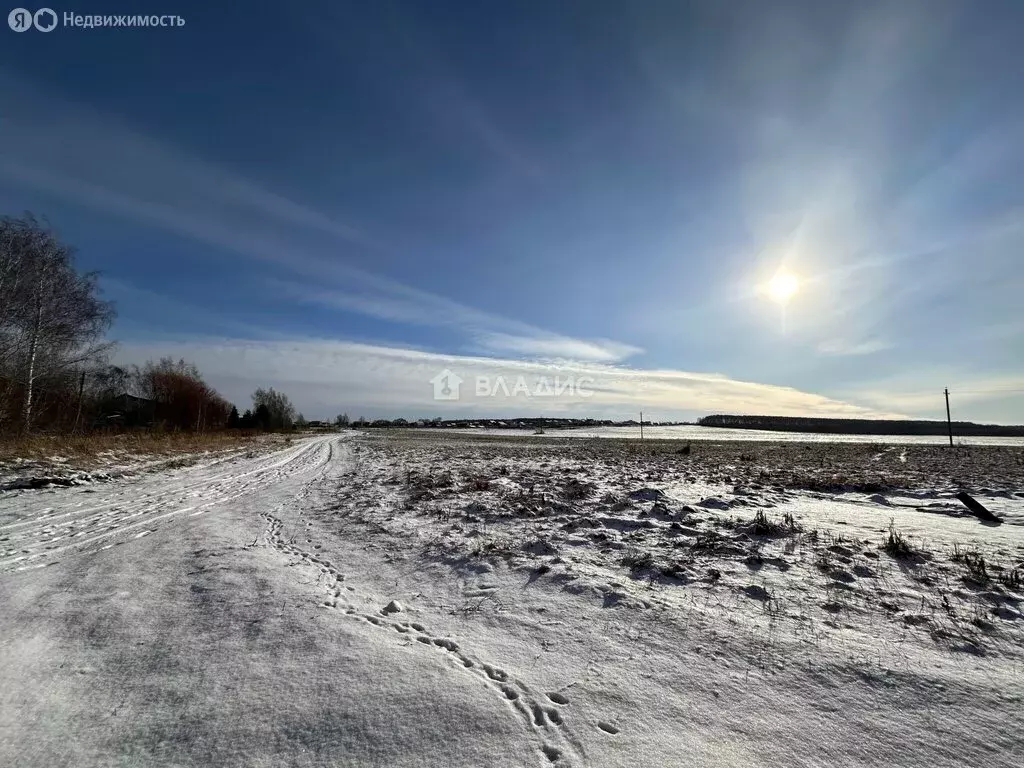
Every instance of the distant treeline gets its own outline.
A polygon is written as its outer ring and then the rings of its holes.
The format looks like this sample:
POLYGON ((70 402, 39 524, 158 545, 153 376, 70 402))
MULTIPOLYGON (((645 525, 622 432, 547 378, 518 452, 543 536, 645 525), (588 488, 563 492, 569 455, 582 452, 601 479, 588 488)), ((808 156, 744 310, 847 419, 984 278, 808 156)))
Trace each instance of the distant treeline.
MULTIPOLYGON (((930 420, 880 420, 772 416, 712 415, 700 419, 697 423, 701 426, 793 432, 882 435, 946 435, 948 431, 947 422, 930 420)), ((953 436, 1024 436, 1024 426, 985 425, 968 422, 952 422, 953 436)))
MULTIPOLYGON (((636 420, 617 421, 586 418, 529 417, 502 419, 491 418, 469 419, 454 419, 444 420, 440 418, 414 420, 410 421, 402 418, 392 420, 384 419, 369 421, 361 418, 351 422, 345 417, 338 417, 335 423, 339 426, 350 426, 354 428, 369 428, 387 427, 410 428, 420 427, 445 428, 529 429, 554 429, 612 427, 638 427, 640 422, 636 420)), ((645 419, 644 426, 676 426, 687 422, 655 422, 645 419)))
POLYGON ((444 420, 437 422, 437 426, 456 428, 478 427, 496 429, 552 429, 586 427, 613 426, 618 423, 608 420, 547 417, 528 417, 512 419, 464 419, 444 420))
POLYGON ((38 433, 61 434, 133 429, 201 432, 224 429, 283 430, 306 426, 286 395, 271 388, 254 391, 252 408, 242 415, 205 380, 194 364, 169 358, 128 366, 111 365, 108 358, 115 344, 104 336, 115 316, 113 304, 101 299, 97 273, 81 272, 75 264, 74 249, 61 241, 46 223, 27 213, 20 217, 0 216, 0 438, 38 433))

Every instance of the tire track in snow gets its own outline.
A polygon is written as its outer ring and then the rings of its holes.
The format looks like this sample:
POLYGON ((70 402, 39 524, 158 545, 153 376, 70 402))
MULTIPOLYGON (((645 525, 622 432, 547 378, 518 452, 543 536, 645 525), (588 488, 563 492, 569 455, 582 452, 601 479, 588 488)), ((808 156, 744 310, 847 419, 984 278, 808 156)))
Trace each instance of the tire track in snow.
MULTIPOLYGON (((44 510, 42 514, 11 522, 0 524, 0 533, 40 523, 48 523, 111 508, 121 501, 108 499, 107 501, 87 507, 81 507, 62 512, 52 507, 44 510)), ((153 501, 164 495, 172 495, 191 491, 217 481, 233 477, 236 473, 227 472, 211 477, 205 477, 201 480, 143 494, 142 498, 153 501)), ((206 465, 194 466, 179 471, 179 475, 209 470, 229 462, 239 460, 239 456, 217 459, 206 465)), ((123 486, 115 495, 119 499, 125 497, 131 488, 130 484, 126 490, 123 486)), ((142 477, 142 484, 151 479, 153 475, 142 477)), ((282 451, 274 451, 269 457, 279 456, 282 451)), ((170 485, 165 475, 161 474, 165 484, 170 485)), ((85 492, 93 492, 95 488, 85 488, 85 492)), ((21 494, 26 492, 18 490, 13 493, 21 494)), ((290 453, 297 449, 285 449, 290 453)), ((44 492, 49 489, 41 489, 37 492, 44 492)))
MULTIPOLYGON (((236 481, 241 478, 260 472, 269 471, 285 466, 308 449, 309 445, 301 445, 258 458, 257 464, 274 459, 281 459, 263 466, 257 465, 255 468, 240 474, 237 467, 232 471, 181 483, 175 477, 172 481, 162 477, 157 483, 162 483, 165 487, 145 493, 136 500, 152 503, 161 503, 168 497, 186 495, 198 489, 208 488, 221 481, 236 481), (281 458, 283 452, 285 457, 281 458)), ((103 503, 62 512, 49 508, 43 514, 14 522, 0 525, 0 533, 20 527, 44 524, 50 524, 59 519, 74 518, 71 522, 89 522, 100 519, 106 514, 103 510, 110 510, 119 504, 124 503, 120 499, 130 494, 131 487, 118 491, 117 498, 103 503), (83 517, 86 513, 101 511, 97 516, 83 517)), ((219 462, 195 469, 208 469, 224 462, 219 462)))
MULTIPOLYGON (((271 513, 260 513, 268 525, 263 535, 269 547, 284 555, 298 558, 320 572, 319 582, 328 593, 321 605, 324 609, 340 611, 342 616, 410 637, 414 641, 448 655, 454 660, 456 669, 483 681, 511 710, 519 715, 528 730, 538 742, 538 763, 543 766, 585 766, 587 762, 582 744, 567 724, 564 710, 570 703, 569 697, 559 693, 543 695, 536 692, 524 682, 514 678, 499 667, 482 661, 453 640, 433 634, 419 622, 393 620, 384 614, 364 613, 347 597, 354 596, 355 588, 345 584, 345 575, 331 560, 306 551, 286 540, 282 533, 283 521, 271 513)), ((297 496, 298 500, 309 497, 310 489, 308 485, 297 496)))
MULTIPOLYGON (((221 474, 141 496, 137 501, 117 506, 120 501, 64 514, 81 515, 83 511, 107 510, 97 515, 75 517, 54 526, 52 517, 32 520, 29 529, 6 534, 0 544, 3 548, 0 570, 23 570, 55 563, 55 557, 71 550, 79 550, 101 540, 133 532, 135 539, 153 531, 148 526, 185 513, 202 514, 209 508, 270 487, 291 477, 317 471, 329 463, 333 455, 333 438, 312 441, 288 450, 283 458, 279 453, 259 459, 255 468, 242 467, 232 473, 221 474), (198 497, 201 503, 188 503, 198 497), (171 509, 176 503, 185 505, 171 509)), ((109 544, 100 549, 111 548, 109 544)))

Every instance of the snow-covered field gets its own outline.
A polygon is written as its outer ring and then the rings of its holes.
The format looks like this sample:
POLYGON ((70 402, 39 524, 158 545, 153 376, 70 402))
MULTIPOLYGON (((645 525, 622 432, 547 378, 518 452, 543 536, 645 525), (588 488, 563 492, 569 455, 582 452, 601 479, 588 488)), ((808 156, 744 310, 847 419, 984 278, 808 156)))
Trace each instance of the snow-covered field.
POLYGON ((1024 707, 1024 593, 1017 580, 1024 567, 1024 450, 997 447, 943 455, 926 448, 757 446, 641 446, 626 442, 496 439, 421 433, 321 436, 266 456, 236 457, 93 485, 0 493, 0 765, 463 766, 1020 765, 1024 750, 1018 722, 1024 707), (962 486, 1004 519, 999 526, 982 524, 951 497, 962 486))
MULTIPOLYGON (((772 441, 826 443, 875 443, 913 445, 944 445, 948 443, 948 437, 944 435, 873 435, 810 433, 704 427, 693 425, 645 426, 643 437, 649 439, 732 441, 772 441)), ((640 438, 639 426, 631 427, 604 426, 606 427, 554 429, 546 430, 547 437, 636 439, 640 438)), ((1024 447, 1024 437, 960 436, 954 435, 954 443, 961 445, 984 445, 1024 447)), ((499 436, 522 436, 533 435, 535 431, 526 429, 464 428, 426 428, 438 431, 499 436)))

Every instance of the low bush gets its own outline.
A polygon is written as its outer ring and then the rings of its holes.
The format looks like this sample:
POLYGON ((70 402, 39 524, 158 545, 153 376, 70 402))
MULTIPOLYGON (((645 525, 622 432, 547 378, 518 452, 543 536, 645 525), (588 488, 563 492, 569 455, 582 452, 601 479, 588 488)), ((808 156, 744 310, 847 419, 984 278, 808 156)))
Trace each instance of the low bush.
POLYGON ((895 527, 894 521, 891 520, 889 525, 888 534, 882 546, 883 550, 892 557, 898 559, 922 559, 925 553, 920 549, 912 545, 895 527))
POLYGON ((621 564, 633 571, 646 570, 652 568, 655 563, 654 557, 651 553, 646 551, 642 552, 634 551, 626 554, 621 560, 621 564))

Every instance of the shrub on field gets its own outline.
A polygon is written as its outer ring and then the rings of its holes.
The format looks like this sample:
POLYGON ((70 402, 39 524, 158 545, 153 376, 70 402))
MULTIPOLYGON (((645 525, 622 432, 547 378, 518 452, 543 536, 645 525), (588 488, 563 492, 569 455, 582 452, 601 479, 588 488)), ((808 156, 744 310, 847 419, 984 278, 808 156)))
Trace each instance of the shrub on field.
POLYGON ((646 551, 642 552, 634 550, 624 555, 620 562, 629 569, 634 572, 649 569, 654 566, 655 560, 653 554, 646 551))
POLYGON ((478 492, 484 492, 490 490, 491 479, 481 476, 469 478, 463 490, 478 492))
POLYGON ((407 502, 412 503, 436 498, 440 489, 450 488, 454 483, 451 474, 447 472, 426 474, 410 471, 405 476, 405 483, 407 491, 407 502))
POLYGON ((447 488, 453 485, 454 481, 450 472, 445 472, 424 474, 414 471, 409 471, 406 476, 405 481, 406 485, 412 488, 430 489, 447 488))
POLYGON ((571 478, 565 485, 562 490, 562 494, 565 499, 570 501, 574 501, 586 499, 595 491, 595 487, 592 483, 582 482, 575 478, 571 478))
POLYGON ((515 553, 516 549, 516 545, 510 537, 504 536, 496 536, 478 540, 470 551, 471 556, 476 557, 481 557, 486 555, 497 554, 507 555, 515 553))
POLYGON ((1008 588, 1018 591, 1020 591, 1022 586, 1022 581, 1019 569, 1015 568, 1004 572, 999 575, 999 581, 1008 588))
POLYGON ((894 521, 892 519, 889 526, 888 534, 882 545, 883 550, 892 557, 898 559, 923 559, 927 553, 911 544, 895 527, 894 521))
POLYGON ((962 564, 967 570, 969 579, 980 584, 987 584, 990 578, 987 565, 984 556, 976 550, 965 549, 961 550, 958 544, 954 544, 953 552, 951 559, 955 562, 962 564))
POLYGON ((756 536, 775 537, 794 535, 802 530, 791 513, 785 513, 780 521, 770 519, 763 510, 759 510, 755 515, 753 522, 743 527, 756 536))

